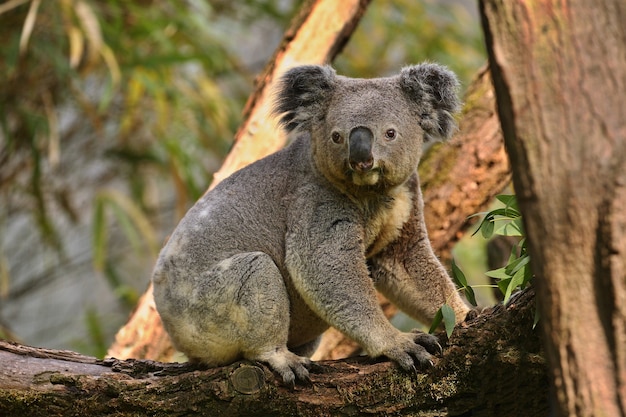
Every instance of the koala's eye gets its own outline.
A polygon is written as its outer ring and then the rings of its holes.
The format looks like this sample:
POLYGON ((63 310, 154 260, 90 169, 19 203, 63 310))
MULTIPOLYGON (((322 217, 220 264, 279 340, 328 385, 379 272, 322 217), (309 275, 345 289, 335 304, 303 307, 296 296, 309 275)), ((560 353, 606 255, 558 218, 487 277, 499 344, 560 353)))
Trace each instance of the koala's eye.
POLYGON ((343 138, 341 134, 337 132, 332 132, 331 136, 331 140, 335 143, 337 144, 341 144, 343 142, 343 138))
POLYGON ((387 129, 385 133, 385 138, 390 141, 395 139, 397 135, 397 133, 395 129, 387 129))

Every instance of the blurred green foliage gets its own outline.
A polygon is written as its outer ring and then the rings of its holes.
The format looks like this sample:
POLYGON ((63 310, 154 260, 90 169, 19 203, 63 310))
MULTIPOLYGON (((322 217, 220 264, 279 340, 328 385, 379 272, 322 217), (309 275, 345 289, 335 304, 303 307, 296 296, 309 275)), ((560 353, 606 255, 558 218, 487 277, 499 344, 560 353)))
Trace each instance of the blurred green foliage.
POLYGON ((400 66, 418 63, 426 60, 440 63, 448 66, 457 74, 466 87, 476 72, 486 61, 486 54, 474 4, 466 1, 416 0, 373 0, 359 27, 342 53, 335 62, 340 72, 354 76, 372 77, 397 73, 400 66))
MULTIPOLYGON (((85 217, 91 222, 94 269, 104 272, 113 290, 129 307, 137 300, 126 287, 124 275, 109 261, 110 230, 119 230, 129 243, 128 256, 144 251, 154 258, 162 234, 151 221, 156 206, 151 202, 150 184, 156 178, 175 195, 175 212, 178 219, 206 189, 216 164, 226 155, 241 119, 241 111, 260 67, 244 62, 246 39, 254 38, 260 21, 284 31, 303 0, 106 0, 8 0, 0 4, 0 195, 6 203, 0 221, 6 221, 12 212, 23 210, 32 214, 42 239, 63 257, 66 244, 56 215, 51 215, 51 204, 75 222, 85 217), (61 171, 67 158, 95 158, 85 161, 86 166, 113 161, 126 187, 114 190, 97 183, 92 184, 90 213, 77 213, 73 187, 61 190, 52 189, 49 180, 61 171), (103 153, 66 155, 66 150, 74 141, 91 141, 107 148, 103 153)), ((458 73, 465 85, 485 59, 477 17, 462 1, 374 0, 361 24, 336 64, 340 73, 362 77, 386 75, 407 64, 428 60, 445 63, 458 73)), ((0 252, 1 292, 10 295, 10 275, 6 260, 0 252)), ((86 319, 90 328, 99 329, 94 311, 87 310, 86 319)), ((98 352, 106 345, 98 329, 97 338, 98 352)), ((266 59, 273 53, 273 46, 267 48, 266 59)))

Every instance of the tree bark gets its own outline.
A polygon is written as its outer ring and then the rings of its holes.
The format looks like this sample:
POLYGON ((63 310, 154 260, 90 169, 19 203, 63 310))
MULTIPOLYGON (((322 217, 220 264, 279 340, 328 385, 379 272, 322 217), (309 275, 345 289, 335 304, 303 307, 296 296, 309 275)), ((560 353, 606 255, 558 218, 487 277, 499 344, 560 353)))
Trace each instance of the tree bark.
MULTIPOLYGON (((237 170, 259 159, 280 149, 285 143, 285 135, 276 128, 274 119, 270 115, 272 101, 270 96, 275 80, 287 69, 300 64, 324 64, 330 62, 339 52, 348 40, 371 0, 347 0, 339 2, 332 0, 314 0, 306 3, 285 34, 282 42, 263 74, 258 80, 256 90, 250 98, 245 109, 245 120, 235 136, 235 144, 221 168, 215 175, 211 188, 237 170)), ((145 358, 165 361, 170 360, 174 351, 155 309, 151 286, 142 297, 126 325, 119 330, 113 343, 108 352, 108 356, 120 358, 145 358)))
POLYGON ((224 368, 203 369, 187 364, 160 363, 144 360, 99 360, 70 352, 36 349, 0 341, 0 414, 14 417, 95 416, 212 416, 322 416, 343 415, 480 416, 534 417, 547 415, 548 409, 546 392, 548 383, 538 331, 533 330, 534 296, 533 291, 526 291, 513 299, 506 308, 498 306, 457 327, 433 369, 407 374, 388 361, 376 361, 363 357, 340 361, 324 361, 312 375, 312 385, 291 390, 279 385, 276 378, 263 365, 240 361, 224 368))
POLYGON ((592 3, 579 0, 546 0, 530 2, 519 0, 481 0, 481 11, 504 137, 512 161, 514 182, 525 223, 541 314, 544 339, 557 403, 557 414, 563 416, 626 416, 626 118, 624 112, 626 108, 626 3, 622 0, 602 0, 592 3))

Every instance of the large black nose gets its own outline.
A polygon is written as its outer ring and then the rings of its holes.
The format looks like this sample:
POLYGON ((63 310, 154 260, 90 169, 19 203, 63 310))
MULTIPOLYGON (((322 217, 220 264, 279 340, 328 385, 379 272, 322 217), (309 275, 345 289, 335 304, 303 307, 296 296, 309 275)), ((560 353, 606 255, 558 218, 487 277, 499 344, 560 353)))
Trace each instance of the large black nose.
POLYGON ((368 171, 373 167, 374 160, 372 154, 372 146, 374 138, 371 130, 365 127, 356 127, 350 132, 349 139, 349 163, 351 168, 357 171, 363 172, 368 171))

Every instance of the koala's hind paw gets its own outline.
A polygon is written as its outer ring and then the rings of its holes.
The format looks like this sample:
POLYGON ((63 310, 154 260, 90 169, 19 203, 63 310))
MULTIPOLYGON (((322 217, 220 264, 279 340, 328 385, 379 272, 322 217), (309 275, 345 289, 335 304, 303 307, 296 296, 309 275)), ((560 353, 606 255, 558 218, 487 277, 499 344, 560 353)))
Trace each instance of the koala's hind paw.
POLYGON ((296 381, 307 385, 311 383, 308 369, 311 365, 310 359, 299 356, 291 352, 286 347, 277 349, 271 352, 259 356, 256 359, 268 364, 272 370, 278 373, 282 379, 284 385, 294 389, 296 381))

